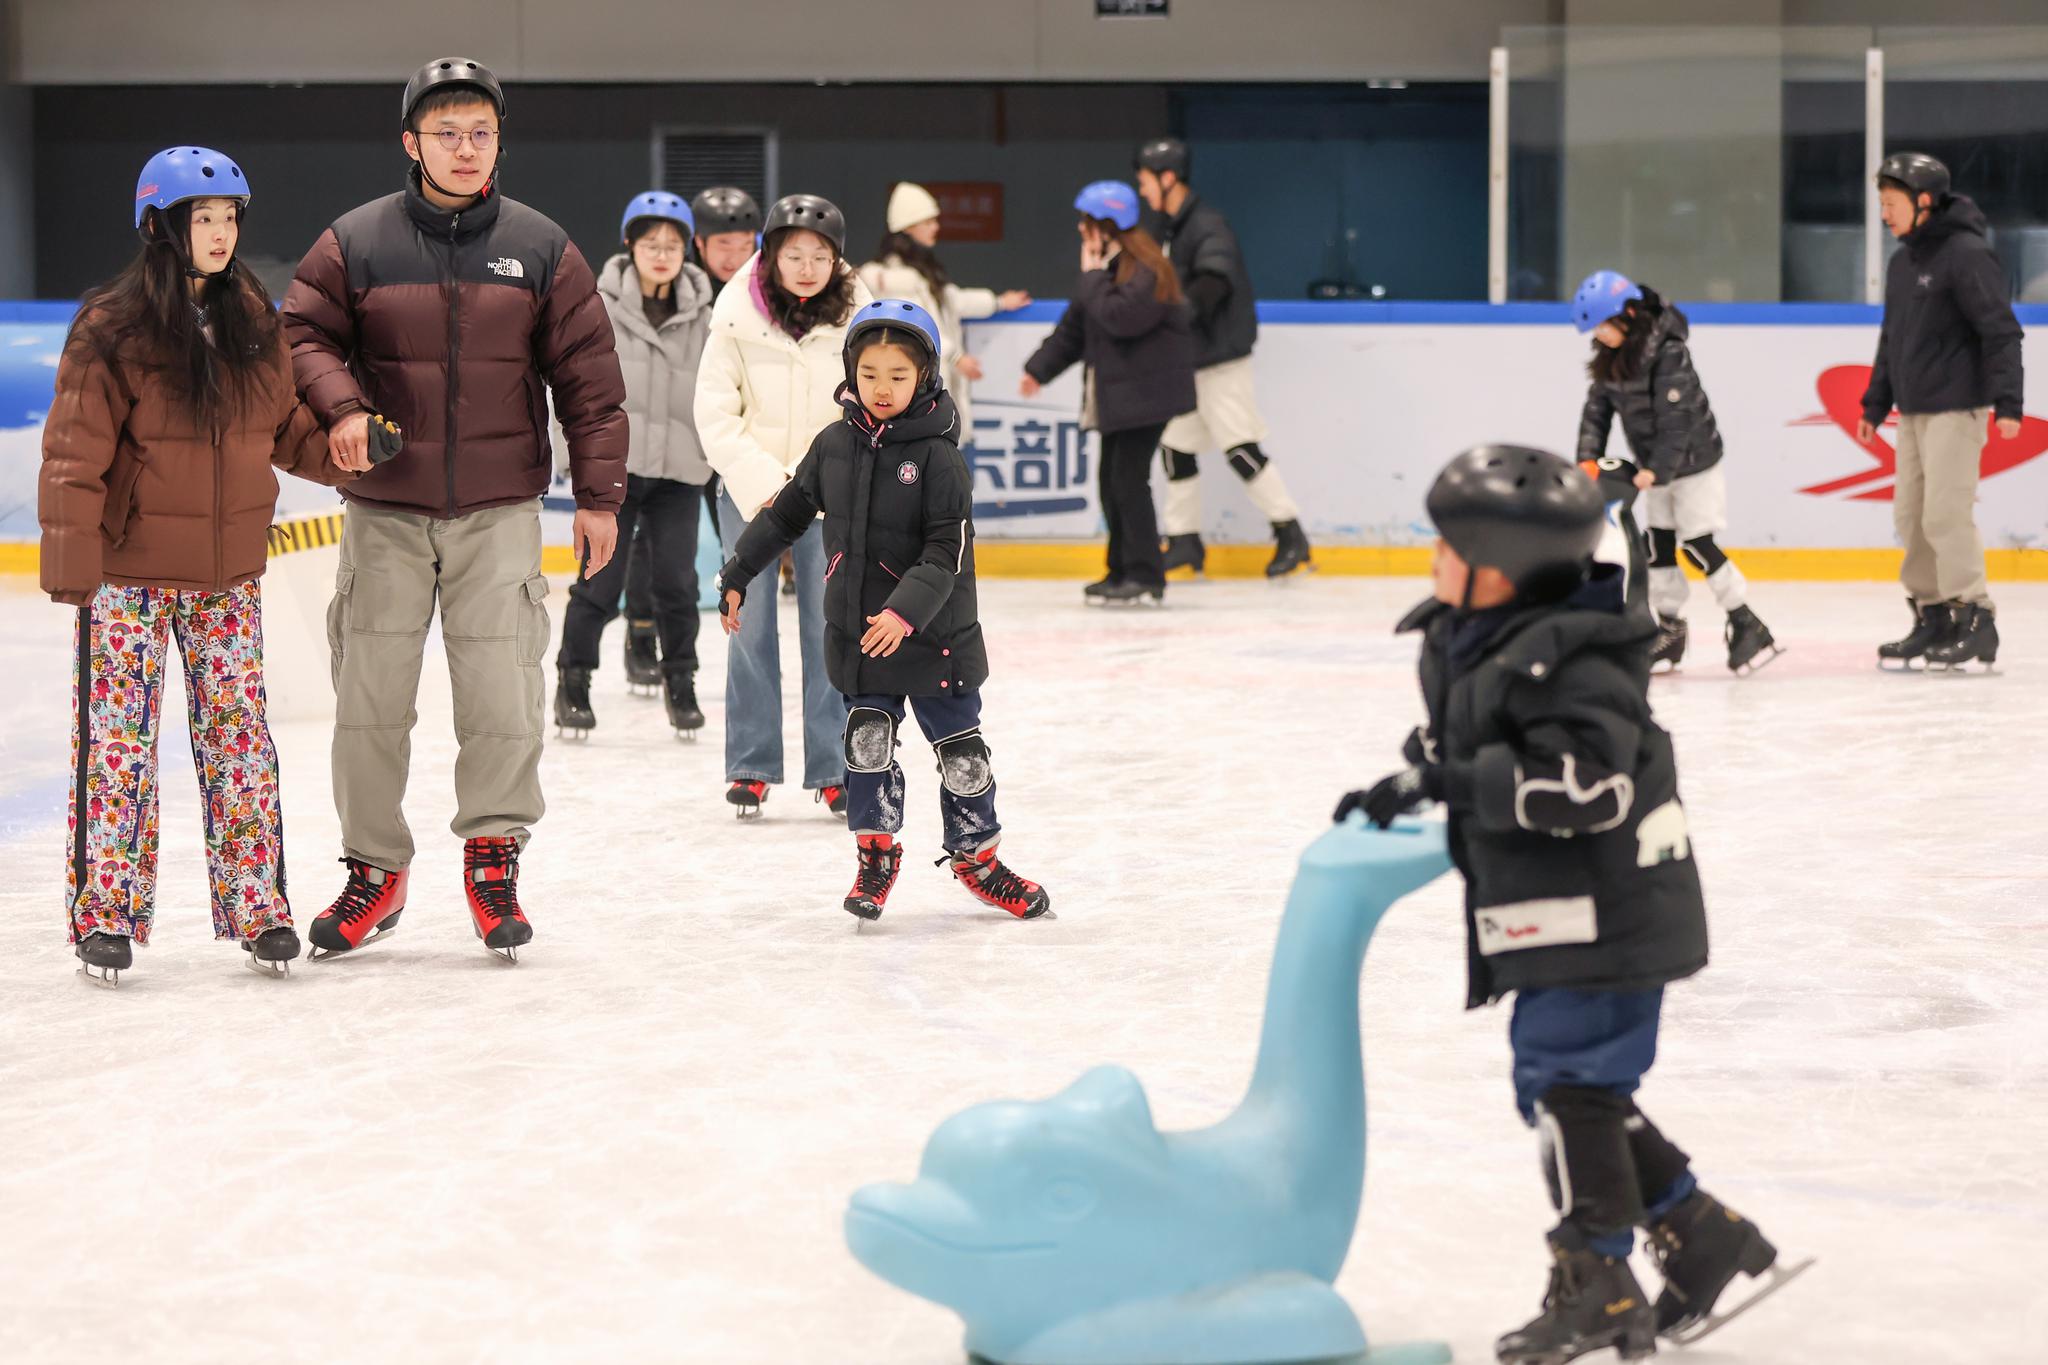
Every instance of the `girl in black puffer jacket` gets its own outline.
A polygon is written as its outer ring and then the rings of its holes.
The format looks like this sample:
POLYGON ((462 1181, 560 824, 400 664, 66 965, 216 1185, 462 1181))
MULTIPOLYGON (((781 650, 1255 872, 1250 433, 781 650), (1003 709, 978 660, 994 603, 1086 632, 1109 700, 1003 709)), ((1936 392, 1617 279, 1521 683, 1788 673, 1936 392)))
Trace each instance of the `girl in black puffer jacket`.
POLYGON ((1725 631, 1730 669, 1743 674, 1773 658, 1778 648, 1768 629, 1746 604, 1746 580, 1715 540, 1726 531, 1726 493, 1720 433, 1687 347, 1688 323, 1682 312, 1649 289, 1608 270, 1587 277, 1573 300, 1576 329, 1595 337, 1578 445, 1580 460, 1598 460, 1605 452, 1612 422, 1617 413, 1636 464, 1650 541, 1650 601, 1660 623, 1651 662, 1677 667, 1688 641, 1684 610, 1689 589, 1678 559, 1679 546, 1700 569, 1728 619, 1725 631))
POLYGON ((848 327, 845 348, 848 379, 838 393, 845 417, 819 433, 791 479, 746 528, 719 577, 724 630, 736 634, 747 586, 822 516, 825 557, 824 633, 828 674, 850 708, 844 733, 849 825, 859 841, 859 870, 843 908, 864 920, 879 918, 900 866, 905 778, 893 755, 907 703, 937 753, 946 848, 955 876, 978 900, 1027 920, 1047 913, 1050 899, 1041 887, 1013 873, 995 856, 1001 835, 990 752, 981 735, 979 688, 989 673, 975 597, 971 475, 958 447, 959 417, 941 378, 938 324, 924 308, 893 298, 862 307, 848 327))

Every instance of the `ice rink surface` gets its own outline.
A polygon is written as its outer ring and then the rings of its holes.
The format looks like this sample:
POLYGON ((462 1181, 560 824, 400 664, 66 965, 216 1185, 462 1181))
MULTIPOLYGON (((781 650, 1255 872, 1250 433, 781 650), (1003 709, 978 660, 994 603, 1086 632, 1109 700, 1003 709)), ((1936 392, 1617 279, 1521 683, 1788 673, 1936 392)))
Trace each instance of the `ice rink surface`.
MULTIPOLYGON (((1075 584, 982 583, 994 668, 986 710, 1012 864, 1050 888, 1059 919, 1025 924, 974 906, 941 871, 929 751, 910 741, 910 858, 884 920, 861 936, 839 905, 853 871, 851 839, 803 792, 777 789, 760 824, 738 825, 721 799, 722 642, 705 619, 705 739, 674 741, 654 701, 627 697, 610 633, 591 742, 547 747, 548 809, 521 872, 537 940, 514 968, 481 950, 462 909, 445 670, 429 660, 407 809, 422 846, 403 930, 359 956, 261 980, 210 935, 182 702, 168 700, 158 936, 117 992, 82 983, 64 939, 61 901, 70 617, 15 580, 0 590, 9 696, 0 754, 0 1361, 676 1362, 957 1365, 958 1320, 869 1276, 844 1249, 839 1216, 856 1185, 911 1175, 930 1129, 977 1099, 1047 1096, 1102 1060, 1134 1068, 1164 1129, 1207 1126, 1236 1102, 1250 1073, 1272 939, 1294 863, 1342 791, 1388 772, 1418 711, 1411 643, 1388 634, 1418 580, 1177 585, 1164 611, 1084 610, 1075 584)), ((1673 734, 1711 911, 1713 965, 1669 994, 1662 1057, 1640 1100, 1696 1161, 1704 1183, 1818 1267, 1778 1299, 1683 1357, 1703 1365, 2016 1365, 2048 1358, 2048 1187, 2039 1148, 2048 1120, 2048 815, 2048 585, 2003 585, 2001 678, 1880 675, 1871 648, 1908 624, 1892 586, 1760 583, 1752 601, 1791 650, 1755 679, 1733 681, 1718 662, 1719 615, 1695 592, 1693 661, 1652 695, 1673 734)), ((1440 1336, 1472 1363, 1538 1306, 1549 1207, 1508 1087, 1504 1009, 1464 1014, 1458 889, 1447 879, 1394 909, 1371 948, 1362 985, 1370 1131, 1365 1211, 1339 1285, 1379 1341, 1440 1336)), ((302 927, 340 887, 325 725, 281 722, 291 888, 302 927)))

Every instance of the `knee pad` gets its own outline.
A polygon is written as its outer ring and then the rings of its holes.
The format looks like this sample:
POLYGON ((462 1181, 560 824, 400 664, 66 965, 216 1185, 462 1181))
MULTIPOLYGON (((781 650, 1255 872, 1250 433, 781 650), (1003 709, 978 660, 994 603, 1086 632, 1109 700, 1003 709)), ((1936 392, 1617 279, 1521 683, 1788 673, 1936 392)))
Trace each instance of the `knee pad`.
POLYGON ((1248 482, 1255 478, 1269 463, 1269 457, 1264 454, 1257 442, 1253 442, 1234 447, 1226 454, 1231 466, 1241 479, 1248 482))
POLYGON ((1729 560, 1710 534, 1687 540, 1684 544, 1686 553, 1704 574, 1711 575, 1729 560))
POLYGON ((1630 1229, 1644 1218, 1644 1207, 1627 1124, 1636 1111, 1630 1097, 1590 1087, 1557 1086, 1546 1092, 1535 1107, 1544 1173, 1554 1207, 1562 1218, 1572 1218, 1594 1234, 1630 1229))
POLYGON ((965 798, 977 797, 987 792, 993 785, 991 754, 978 728, 937 741, 934 747, 938 757, 938 767, 944 788, 954 795, 965 798))
POLYGON ((1653 527, 1649 529, 1650 545, 1650 568, 1674 568, 1678 566, 1677 549, 1677 534, 1675 529, 1653 527))
POLYGON ((1162 446, 1161 450, 1167 478, 1175 482, 1196 478, 1198 474, 1197 460, 1194 454, 1162 446))
POLYGON ((847 768, 850 773, 887 773, 893 765, 896 745, 896 720, 888 711, 864 706, 851 708, 844 733, 844 751, 847 768))

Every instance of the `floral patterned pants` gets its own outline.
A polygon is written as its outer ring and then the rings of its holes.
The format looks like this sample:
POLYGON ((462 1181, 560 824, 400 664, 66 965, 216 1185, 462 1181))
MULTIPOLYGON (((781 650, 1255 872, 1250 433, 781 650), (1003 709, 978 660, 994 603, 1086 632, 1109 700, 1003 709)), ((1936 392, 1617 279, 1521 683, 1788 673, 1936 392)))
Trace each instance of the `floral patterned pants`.
POLYGON ((69 809, 71 856, 66 883, 70 938, 103 932, 148 942, 154 910, 158 833, 158 729, 172 638, 177 639, 189 705, 191 741, 201 790, 215 936, 222 939, 250 938, 291 921, 286 896, 278 759, 266 719, 259 583, 252 581, 219 593, 103 585, 79 614, 74 692, 73 783, 69 809))

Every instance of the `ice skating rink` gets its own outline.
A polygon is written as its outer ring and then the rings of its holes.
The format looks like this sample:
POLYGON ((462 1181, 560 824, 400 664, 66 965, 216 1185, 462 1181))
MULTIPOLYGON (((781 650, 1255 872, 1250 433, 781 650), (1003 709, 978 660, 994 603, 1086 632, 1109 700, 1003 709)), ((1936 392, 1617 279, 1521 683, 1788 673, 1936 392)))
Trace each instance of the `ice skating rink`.
MULTIPOLYGON (((736 824, 721 798, 722 641, 705 618, 704 740, 675 742, 655 701, 627 697, 609 633, 593 740, 546 750, 547 814, 523 864, 522 891, 538 935, 515 968, 482 951, 460 900, 446 673, 429 659, 407 811, 422 846, 403 930, 362 955, 261 980, 208 931, 197 806, 178 694, 166 701, 159 933, 117 992, 80 981, 62 931, 70 618, 17 579, 0 584, 8 699, 0 752, 0 1361, 671 1362, 950 1365, 961 1360, 956 1319, 869 1276, 843 1248, 839 1215, 856 1185, 911 1175, 928 1132, 971 1101, 1049 1095, 1101 1060, 1134 1068, 1164 1129, 1208 1125, 1235 1103, 1250 1073, 1269 953, 1293 864, 1343 790, 1381 776, 1417 715, 1412 644, 1388 632, 1423 584, 1391 579, 1176 585, 1165 611, 1084 610, 1076 584, 982 583, 994 666, 986 716, 1013 865, 1049 886, 1059 919, 1025 924, 974 906, 940 871, 929 750, 908 742, 910 858, 884 920, 861 936, 839 905, 852 871, 852 841, 805 793, 778 788, 757 825, 736 824)), ((1675 739, 1713 926, 1713 966, 1670 992, 1662 1055, 1641 1103, 1696 1159, 1702 1180, 1816 1270, 1685 1358, 1707 1365, 2021 1365, 2048 1351, 2048 1188, 2039 1149, 2048 1120, 2048 815, 2048 585, 2001 585, 2002 678, 1880 675, 1871 648, 1908 624, 1894 586, 1760 583, 1752 600, 1791 652, 1746 682, 1719 666, 1719 614, 1695 591, 1693 660, 1652 695, 1675 739)), ((1363 980, 1370 1136, 1364 1216, 1339 1285, 1379 1341, 1440 1336, 1470 1363, 1538 1306, 1549 1207, 1507 1084, 1506 1010, 1462 1013, 1462 939, 1454 881, 1395 907, 1371 948, 1363 980)), ((290 883, 302 927, 340 886, 324 723, 281 722, 290 883)))

